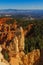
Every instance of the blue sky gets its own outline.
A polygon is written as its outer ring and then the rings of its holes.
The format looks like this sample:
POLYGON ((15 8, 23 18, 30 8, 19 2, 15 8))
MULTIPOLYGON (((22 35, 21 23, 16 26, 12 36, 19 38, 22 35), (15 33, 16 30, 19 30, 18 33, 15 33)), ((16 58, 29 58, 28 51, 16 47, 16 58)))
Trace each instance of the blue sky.
POLYGON ((0 0, 0 9, 43 9, 43 0, 0 0))

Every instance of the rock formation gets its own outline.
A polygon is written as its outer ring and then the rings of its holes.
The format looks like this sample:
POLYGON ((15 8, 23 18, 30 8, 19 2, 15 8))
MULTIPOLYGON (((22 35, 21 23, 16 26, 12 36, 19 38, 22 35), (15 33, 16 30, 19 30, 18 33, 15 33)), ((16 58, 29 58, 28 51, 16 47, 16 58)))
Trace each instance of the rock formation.
POLYGON ((0 65, 9 65, 9 64, 4 58, 1 52, 2 51, 2 47, 0 45, 0 65))
POLYGON ((24 50, 25 42, 24 43, 25 39, 23 29, 24 28, 20 27, 20 31, 19 42, 19 50, 22 51, 24 50))
POLYGON ((19 52, 18 43, 19 45, 18 40, 18 39, 15 35, 14 40, 14 44, 13 44, 15 49, 15 53, 19 52))
MULTIPOLYGON (((29 29, 32 29, 33 24, 29 25, 25 31, 22 27, 17 28, 17 24, 16 23, 13 25, 12 24, 10 25, 6 25, 8 24, 2 25, 1 23, 0 32, 1 30, 0 35, 0 46, 1 44, 0 49, 0 65, 10 65, 8 64, 13 65, 32 65, 37 61, 39 60, 40 56, 40 50, 38 49, 34 50, 27 54, 24 53, 25 40, 25 36, 27 36, 29 31, 31 30, 29 29), (7 51, 9 58, 9 63, 8 60, 5 60, 4 55, 5 54, 2 55, 1 51, 3 50, 1 49, 6 50, 3 52, 7 51), (13 26, 15 27, 14 29, 13 26), (16 25, 15 26, 15 24, 16 24, 16 25), (11 26, 12 26, 12 27, 11 27, 11 26)), ((6 21, 5 18, 4 20, 6 21)), ((7 18, 7 20, 8 20, 8 19, 7 18)))

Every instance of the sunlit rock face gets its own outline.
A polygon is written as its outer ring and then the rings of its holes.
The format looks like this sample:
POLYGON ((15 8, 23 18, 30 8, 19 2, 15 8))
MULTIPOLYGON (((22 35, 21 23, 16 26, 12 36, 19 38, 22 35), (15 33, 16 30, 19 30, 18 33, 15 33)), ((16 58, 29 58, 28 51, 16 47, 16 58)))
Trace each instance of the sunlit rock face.
POLYGON ((3 56, 1 52, 2 51, 2 47, 0 45, 0 63, 3 58, 3 56))
POLYGON ((19 65, 18 60, 15 58, 11 57, 10 60, 10 65, 16 65, 14 64, 19 65))
POLYGON ((22 57, 24 56, 24 52, 20 52, 16 54, 12 57, 10 57, 10 63, 9 61, 10 65, 24 65, 22 61, 22 57))
POLYGON ((20 27, 20 33, 21 33, 19 37, 19 50, 22 51, 24 50, 25 42, 24 44, 25 37, 24 36, 24 32, 22 27, 20 27))
POLYGON ((9 65, 9 64, 4 58, 1 52, 2 51, 2 47, 0 45, 0 65, 9 65))
POLYGON ((14 39, 14 43, 15 53, 18 52, 19 52, 18 43, 18 39, 15 35, 14 39))
POLYGON ((0 62, 0 65, 11 65, 9 64, 4 62, 0 62))
MULTIPOLYGON (((38 61, 40 57, 40 52, 37 48, 36 50, 34 50, 31 52, 25 55, 25 53, 24 52, 20 52, 15 55, 16 56, 10 57, 10 62, 8 62, 12 65, 35 65, 33 64, 37 62, 35 61, 38 61)), ((36 63, 36 65, 37 65, 37 64, 36 63)))
POLYGON ((34 50, 23 57, 23 61, 24 65, 32 65, 36 63, 37 61, 37 64, 36 65, 39 63, 40 54, 40 50, 36 49, 37 50, 34 50))
POLYGON ((18 36, 16 34, 13 40, 14 45, 15 47, 15 51, 17 52, 25 50, 24 49, 24 44, 25 46, 24 39, 25 41, 23 29, 21 26, 17 34, 20 33, 18 36))
POLYGON ((23 63, 20 58, 16 57, 11 57, 10 59, 10 63, 9 61, 10 65, 23 65, 23 63))

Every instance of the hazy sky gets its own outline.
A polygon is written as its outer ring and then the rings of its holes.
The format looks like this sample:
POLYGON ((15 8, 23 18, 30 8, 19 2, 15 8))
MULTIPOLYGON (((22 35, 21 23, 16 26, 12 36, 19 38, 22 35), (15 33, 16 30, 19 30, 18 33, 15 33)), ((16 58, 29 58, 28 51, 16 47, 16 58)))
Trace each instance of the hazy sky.
POLYGON ((43 0, 0 0, 0 9, 43 9, 43 0))

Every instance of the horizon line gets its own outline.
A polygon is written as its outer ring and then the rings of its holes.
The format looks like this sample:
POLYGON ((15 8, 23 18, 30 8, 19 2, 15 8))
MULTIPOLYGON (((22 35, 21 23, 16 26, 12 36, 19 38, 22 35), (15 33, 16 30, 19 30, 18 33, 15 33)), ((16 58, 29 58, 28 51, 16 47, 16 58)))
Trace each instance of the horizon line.
POLYGON ((43 10, 43 9, 21 9, 9 8, 2 8, 4 9, 0 9, 1 10, 8 10, 9 9, 14 10, 12 9, 17 10, 43 10))

